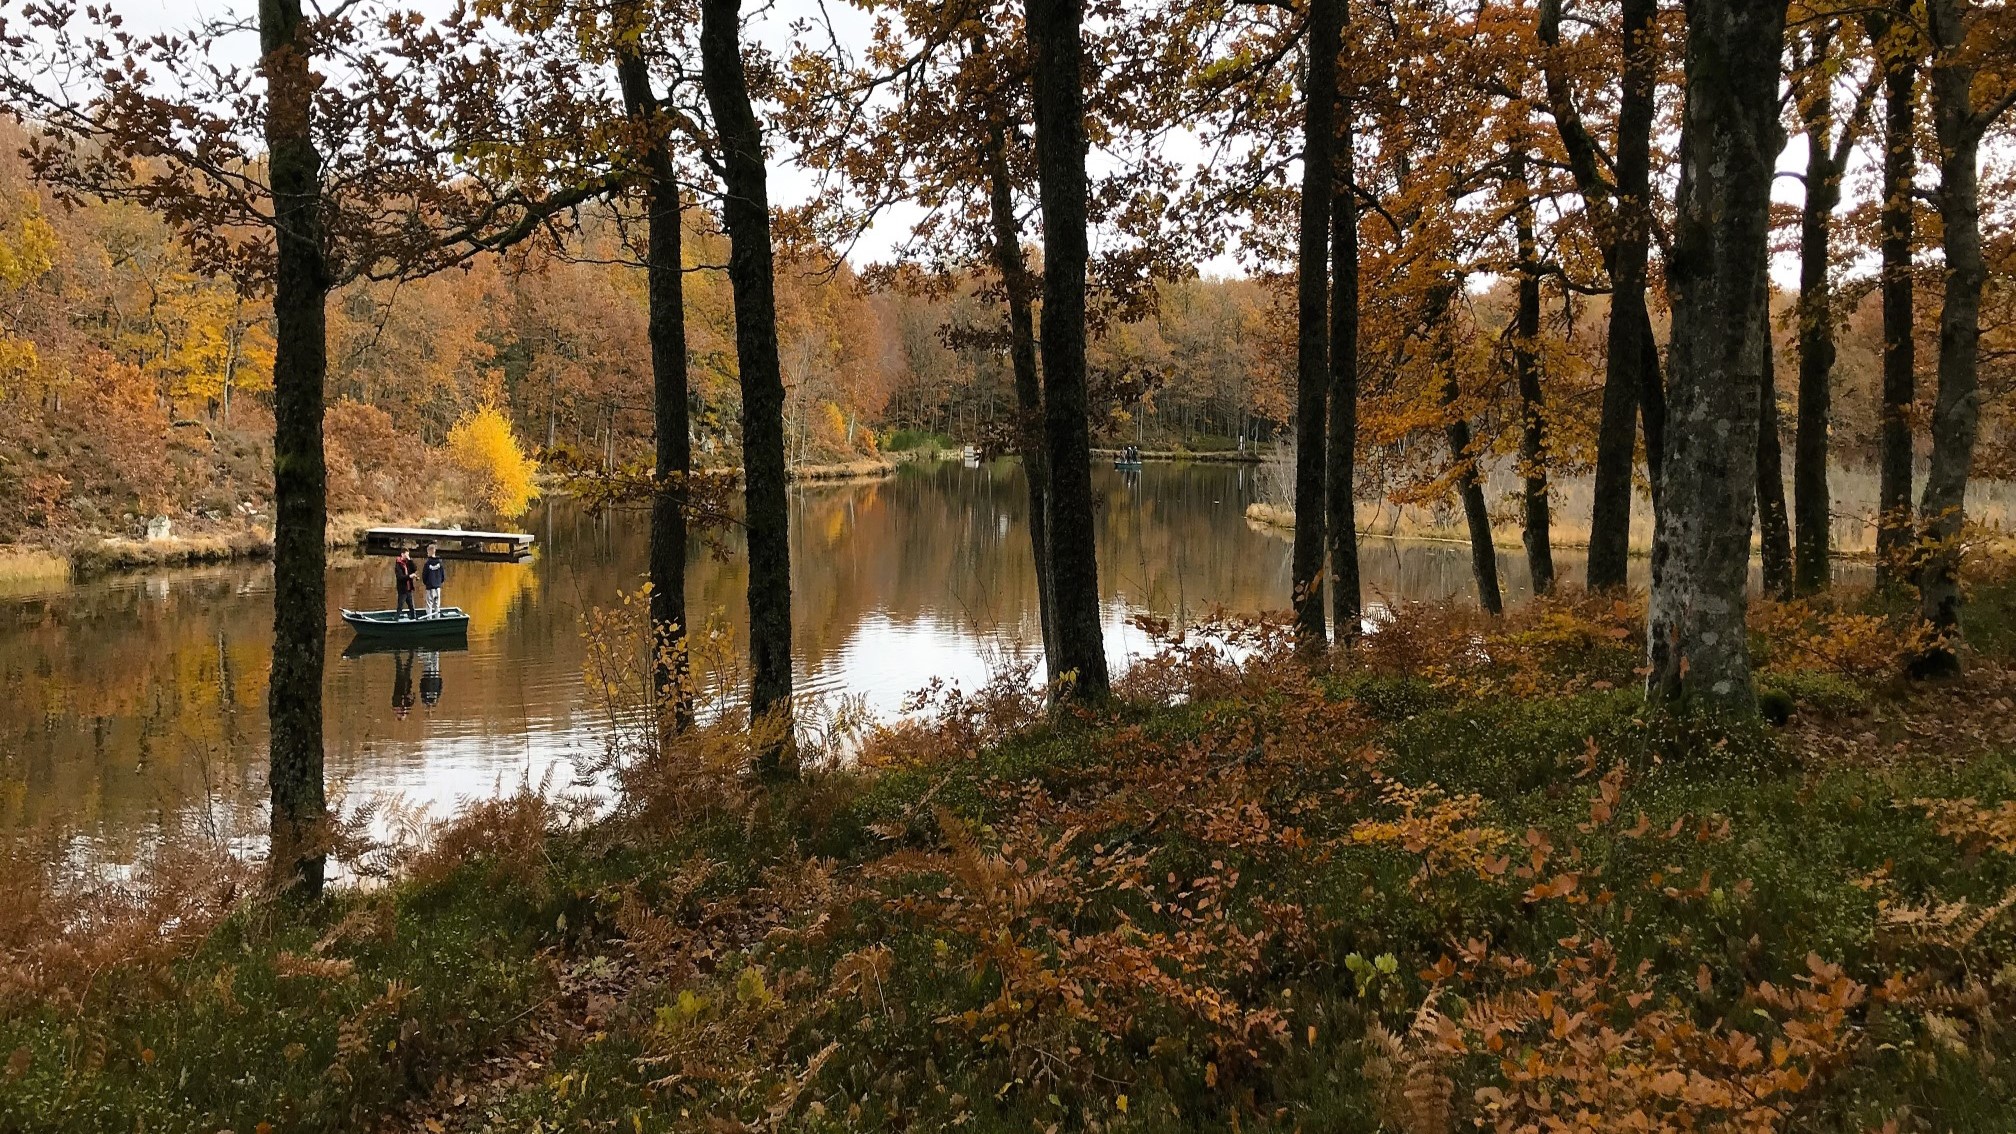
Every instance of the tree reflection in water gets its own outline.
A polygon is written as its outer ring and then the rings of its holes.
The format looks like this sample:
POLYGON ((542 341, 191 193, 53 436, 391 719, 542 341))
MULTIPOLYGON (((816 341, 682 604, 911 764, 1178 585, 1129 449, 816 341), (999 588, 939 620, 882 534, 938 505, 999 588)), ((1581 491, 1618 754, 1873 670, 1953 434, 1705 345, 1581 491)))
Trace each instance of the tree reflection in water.
MULTIPOLYGON (((118 577, 0 603, 0 826, 46 825, 100 838, 108 856, 162 823, 179 822, 219 795, 250 810, 263 795, 265 680, 271 636, 270 568, 249 564, 118 577)), ((388 791, 440 808, 544 773, 599 750, 598 719, 582 684, 581 614, 643 584, 648 528, 641 513, 592 514, 563 498, 539 506, 520 523, 541 538, 532 564, 460 564, 451 600, 473 616, 467 643, 408 645, 381 659, 334 616, 338 607, 382 608, 387 583, 382 561, 337 560, 330 575, 330 642, 346 659, 329 667, 325 691, 329 772, 355 798, 388 791)), ((1006 460, 968 469, 957 462, 908 469, 883 481, 794 487, 792 523, 798 688, 810 695, 861 694, 877 712, 894 712, 906 694, 939 677, 972 688, 997 667, 1033 657, 1040 642, 1019 465, 1006 460)), ((1128 617, 1147 611, 1186 625, 1220 607, 1236 613, 1281 608, 1288 591, 1288 543, 1243 518, 1256 478, 1248 466, 1151 464, 1139 472, 1094 469, 1108 649, 1117 667, 1151 647, 1128 617)), ((1470 596, 1467 551, 1458 545, 1365 541, 1364 577, 1367 602, 1470 596)), ((741 635, 744 569, 732 537, 722 556, 696 543, 689 568, 689 608, 741 635)), ((1506 551, 1501 569, 1515 601, 1525 583, 1523 563, 1506 551)), ((1572 576, 1574 555, 1561 555, 1563 576, 1572 576)))

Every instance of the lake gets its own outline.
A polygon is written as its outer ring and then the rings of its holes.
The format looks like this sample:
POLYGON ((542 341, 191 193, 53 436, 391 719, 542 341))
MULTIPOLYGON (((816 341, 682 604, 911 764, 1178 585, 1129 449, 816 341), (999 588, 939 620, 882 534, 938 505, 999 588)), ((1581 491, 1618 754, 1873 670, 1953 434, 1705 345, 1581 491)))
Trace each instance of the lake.
MULTIPOLYGON (((220 832, 261 830, 271 612, 271 566, 246 564, 108 577, 0 603, 0 828, 55 833, 84 857, 116 862, 164 828, 207 824, 220 832)), ((466 650, 358 653, 336 610, 392 605, 389 562, 342 554, 331 564, 326 711, 328 774, 353 800, 389 793, 442 814, 457 801, 553 774, 564 783, 575 758, 599 752, 600 718, 583 682, 582 614, 640 586, 646 565, 647 523, 641 512, 592 513, 563 497, 539 505, 516 526, 538 535, 536 558, 524 565, 453 563, 445 599, 473 616, 466 650)), ((1007 460, 973 468, 950 462, 910 466, 883 480, 792 488, 793 585, 798 689, 809 696, 858 696, 880 714, 895 714, 907 694, 939 678, 972 689, 999 666, 1033 657, 1039 638, 1021 469, 1007 460)), ((1135 474, 1095 468, 1099 554, 1108 650, 1118 668, 1151 648, 1128 619, 1141 612, 1190 621, 1218 607, 1241 613, 1284 607, 1290 590, 1287 533, 1251 525, 1242 514, 1257 490, 1251 466, 1153 464, 1135 474)), ((1367 600, 1475 598, 1464 546, 1368 539, 1362 561, 1367 600)), ((696 544, 689 570, 689 602, 696 624, 712 615, 741 634, 745 571, 732 541, 725 559, 696 544)), ((1500 568, 1509 599, 1529 591, 1522 556, 1501 550, 1500 568)), ((1562 578, 1580 577, 1580 552, 1556 553, 1562 578)))

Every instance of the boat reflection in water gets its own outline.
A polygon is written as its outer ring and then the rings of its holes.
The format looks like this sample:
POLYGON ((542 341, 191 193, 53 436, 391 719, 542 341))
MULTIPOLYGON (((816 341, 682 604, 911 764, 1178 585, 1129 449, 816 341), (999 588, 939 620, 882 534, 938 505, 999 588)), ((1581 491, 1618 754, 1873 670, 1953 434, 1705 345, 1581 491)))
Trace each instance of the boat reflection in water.
POLYGON ((379 654, 391 654, 393 658, 393 677, 391 703, 396 718, 404 720, 414 707, 414 668, 419 667, 418 688, 419 703, 430 711, 441 702, 444 688, 441 660, 441 653, 467 653, 467 641, 452 640, 430 642, 422 647, 410 642, 366 636, 358 637, 347 646, 342 655, 346 661, 357 661, 379 654))

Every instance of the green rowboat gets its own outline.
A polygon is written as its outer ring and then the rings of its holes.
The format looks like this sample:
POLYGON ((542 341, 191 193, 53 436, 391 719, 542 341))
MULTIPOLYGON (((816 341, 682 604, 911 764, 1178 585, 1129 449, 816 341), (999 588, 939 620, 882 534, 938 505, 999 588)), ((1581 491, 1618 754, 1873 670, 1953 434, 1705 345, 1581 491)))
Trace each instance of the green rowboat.
POLYGON ((464 635, 471 619, 460 607, 444 607, 434 616, 403 617, 395 610, 357 611, 342 609, 341 618, 361 635, 371 635, 384 638, 411 638, 416 639, 464 635))

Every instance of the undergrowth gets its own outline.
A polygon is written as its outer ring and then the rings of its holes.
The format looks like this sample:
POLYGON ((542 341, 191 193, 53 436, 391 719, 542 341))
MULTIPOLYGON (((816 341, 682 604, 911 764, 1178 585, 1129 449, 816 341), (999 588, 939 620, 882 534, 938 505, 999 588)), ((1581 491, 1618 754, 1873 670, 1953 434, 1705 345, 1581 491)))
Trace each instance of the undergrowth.
POLYGON ((1131 669, 1110 706, 1050 714, 1018 672, 973 693, 925 690, 907 721, 862 733, 835 717, 797 784, 757 787, 741 771, 755 738, 724 725, 670 737, 615 704, 642 688, 625 666, 636 610, 594 619, 591 679, 613 699, 606 775, 618 788, 614 811, 590 823, 538 791, 483 807, 389 858, 397 880, 303 908, 247 897, 228 874, 106 893, 46 881, 11 897, 0 982, 0 1125, 22 1130, 1093 1130, 2002 1130, 2012 1082, 2005 1018, 2016 1005, 2016 686, 2000 655, 1983 651, 1957 685, 1905 687, 1894 676, 1916 644, 1904 619, 1845 605, 1765 605, 1754 616, 1761 685, 1783 704, 1784 727, 1737 726, 1653 712, 1637 692, 1643 610, 1627 602, 1543 602, 1498 622, 1434 607, 1403 610, 1325 673, 1308 673, 1268 622, 1223 624, 1131 669))

